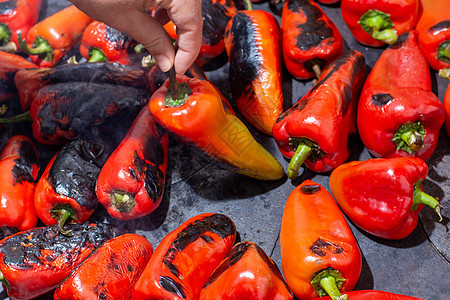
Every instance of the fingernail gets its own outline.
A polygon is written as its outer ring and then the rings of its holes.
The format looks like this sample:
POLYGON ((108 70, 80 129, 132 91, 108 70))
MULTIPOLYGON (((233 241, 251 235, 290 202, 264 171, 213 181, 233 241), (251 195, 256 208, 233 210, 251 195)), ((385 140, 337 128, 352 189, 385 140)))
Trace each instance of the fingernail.
POLYGON ((159 55, 154 57, 158 65, 163 72, 165 72, 169 71, 172 66, 172 65, 170 61, 166 56, 162 55, 159 55))

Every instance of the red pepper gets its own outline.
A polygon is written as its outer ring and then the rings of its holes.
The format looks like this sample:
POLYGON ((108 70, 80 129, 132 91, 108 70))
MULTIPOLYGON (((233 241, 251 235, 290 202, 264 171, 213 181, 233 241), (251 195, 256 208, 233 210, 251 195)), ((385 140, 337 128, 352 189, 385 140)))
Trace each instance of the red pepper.
POLYGON ((119 62, 117 63, 128 65, 130 61, 128 53, 128 48, 132 40, 129 36, 109 26, 102 22, 96 21, 92 21, 85 29, 81 39, 80 50, 80 54, 91 62, 105 61, 108 62, 119 62))
POLYGON ((225 45, 229 60, 229 77, 233 98, 239 111, 250 124, 265 134, 272 135, 272 128, 283 108, 282 79, 281 73, 282 69, 282 64, 280 31, 278 23, 274 16, 263 10, 246 10, 238 11, 228 23, 225 34, 225 45))
POLYGON ((332 4, 338 3, 340 0, 318 0, 319 2, 327 5, 332 4))
POLYGON ((168 134, 154 119, 149 112, 148 107, 144 107, 139 114, 125 137, 120 144, 107 160, 98 177, 96 185, 96 194, 99 201, 107 210, 112 217, 122 220, 130 220, 150 214, 160 205, 163 195, 168 156, 168 134))
POLYGON ((93 20, 73 5, 64 9, 59 11, 43 20, 31 27, 26 36, 25 40, 22 40, 22 35, 19 35, 19 47, 25 52, 30 55, 31 60, 41 67, 51 67, 57 64, 67 51, 71 49, 80 39, 85 27, 93 20))
POLYGON ((365 75, 365 60, 362 54, 354 50, 349 50, 325 68, 316 85, 292 107, 281 114, 273 129, 273 135, 282 154, 291 159, 287 172, 289 178, 297 177, 300 166, 305 162, 306 166, 314 172, 327 172, 341 164, 350 156, 352 137, 356 135, 356 111, 359 94, 362 87, 365 75))
POLYGON ((131 299, 131 294, 132 289, 148 262, 153 252, 152 245, 142 236, 135 234, 125 234, 107 241, 95 251, 73 272, 64 281, 56 290, 54 294, 54 299, 59 300, 68 299, 72 300, 101 299, 131 299))
POLYGON ((146 299, 198 299, 202 287, 216 268, 231 249, 235 241, 236 231, 234 223, 226 215, 208 213, 192 217, 166 236, 160 243, 133 289, 132 296, 133 300, 146 299))
POLYGON ((418 42, 426 57, 430 65, 434 70, 439 71, 443 69, 440 73, 446 72, 450 72, 450 1, 434 0, 420 0, 421 8, 418 22, 417 23, 416 28, 418 32, 418 42))
POLYGON ((449 84, 446 91, 443 102, 444 107, 445 119, 445 124, 447 132, 447 133, 450 137, 450 84, 449 84))
POLYGON ((360 136, 367 149, 376 157, 415 156, 427 160, 433 153, 437 145, 439 133, 444 121, 444 112, 442 103, 431 90, 431 82, 428 64, 416 41, 416 32, 412 31, 401 36, 398 42, 387 49, 383 52, 374 66, 365 83, 358 105, 357 120, 360 136))
POLYGON ((11 300, 22 300, 33 299, 54 289, 93 251, 106 241, 120 234, 119 229, 103 224, 89 224, 72 224, 68 226, 72 234, 71 236, 62 235, 56 226, 35 228, 15 234, 0 241, 0 281, 1 281, 11 300))
POLYGON ((376 47, 382 46, 386 44, 392 44, 396 42, 398 37, 404 33, 414 28, 418 18, 419 4, 419 0, 341 0, 341 10, 343 19, 349 28, 351 32, 357 41, 365 45, 376 47))
MULTIPOLYGON (((381 300, 421 300, 420 298, 412 297, 404 295, 396 294, 383 291, 371 290, 360 290, 356 291, 351 291, 347 293, 349 300, 374 300, 372 299, 381 300)), ((329 300, 332 298, 328 297, 323 297, 319 298, 316 298, 316 300, 329 300)))
POLYGON ((341 165, 333 171, 330 177, 330 185, 332 194, 345 214, 360 228, 376 236, 387 239, 401 239, 407 237, 416 227, 418 220, 418 214, 424 204, 430 206, 440 215, 440 206, 437 200, 423 192, 421 183, 427 177, 428 167, 422 159, 413 157, 398 157, 396 158, 388 158, 370 159, 366 161, 354 161, 341 165))
POLYGON ((356 284, 361 273, 362 261, 361 255, 358 245, 346 220, 335 201, 325 188, 309 179, 294 189, 289 196, 284 209, 280 234, 281 257, 283 273, 287 283, 297 298, 302 299, 310 299, 329 294, 333 300, 349 299, 340 293, 351 291, 356 284))
POLYGON ((4 147, 0 156, 0 197, 1 201, 0 214, 0 227, 5 226, 16 228, 19 230, 26 230, 35 227, 37 223, 37 217, 34 206, 34 194, 38 170, 38 153, 33 143, 25 136, 18 135, 10 138, 4 147))
POLYGON ((4 0, 0 2, 0 50, 8 50, 15 51, 18 46, 18 34, 26 35, 30 28, 38 21, 41 5, 41 0, 4 0))
POLYGON ((293 300, 292 294, 286 284, 280 271, 272 259, 265 253, 263 249, 253 242, 245 241, 235 245, 203 286, 199 299, 201 300, 240 299, 264 300, 268 299, 289 300, 293 300))
POLYGON ((311 0, 286 0, 282 12, 281 24, 283 56, 286 67, 291 75, 298 79, 302 80, 309 79, 316 76, 320 76, 320 69, 343 53, 343 41, 340 33, 337 27, 323 11, 317 3, 311 0))

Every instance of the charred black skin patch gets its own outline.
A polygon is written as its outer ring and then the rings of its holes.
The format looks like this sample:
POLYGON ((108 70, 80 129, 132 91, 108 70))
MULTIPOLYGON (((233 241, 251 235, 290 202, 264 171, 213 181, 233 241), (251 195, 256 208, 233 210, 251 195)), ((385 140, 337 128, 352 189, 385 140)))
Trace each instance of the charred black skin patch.
POLYGON ((71 237, 60 234, 57 225, 37 228, 19 233, 3 241, 0 245, 0 250, 4 255, 4 259, 3 263, 22 270, 30 270, 37 267, 50 267, 49 263, 59 257, 63 256, 69 266, 83 250, 97 248, 106 241, 123 233, 116 227, 105 224, 98 224, 91 226, 87 223, 82 224, 70 224, 66 225, 67 229, 72 231, 73 235, 71 237), (50 253, 43 257, 42 256, 43 249, 50 253))
POLYGON ((126 34, 119 31, 107 25, 106 26, 106 39, 117 44, 117 49, 121 49, 128 40, 130 40, 130 37, 126 34))
POLYGON ((327 254, 328 251, 330 251, 334 254, 339 254, 343 252, 344 250, 342 247, 334 243, 326 241, 320 238, 315 241, 310 248, 310 249, 315 255, 323 257, 327 254))
POLYGON ((0 13, 1 15, 5 15, 9 14, 14 11, 17 7, 17 0, 8 0, 10 1, 0 2, 0 13))
POLYGON ((445 29, 450 28, 450 20, 445 20, 436 24, 428 29, 428 32, 432 34, 436 32, 438 32, 445 29))
POLYGON ((301 189, 302 193, 307 194, 315 194, 319 192, 320 190, 320 186, 318 185, 304 185, 306 186, 301 186, 301 189))
POLYGON ((390 94, 380 93, 378 94, 376 94, 372 95, 372 103, 376 106, 381 107, 385 105, 394 99, 390 94))
POLYGON ((303 14, 306 16, 306 22, 297 26, 299 30, 299 34, 297 37, 297 47, 302 50, 306 51, 312 48, 320 45, 322 41, 328 38, 333 37, 333 33, 332 31, 323 20, 319 20, 322 16, 322 12, 315 6, 311 5, 311 0, 289 0, 288 7, 290 11, 303 14))
POLYGON ((186 294, 182 286, 176 282, 171 278, 166 276, 161 276, 159 282, 161 286, 162 287, 166 290, 177 295, 177 296, 185 299, 186 298, 186 294))
MULTIPOLYGON (((217 45, 223 40, 226 26, 231 18, 227 15, 227 8, 222 5, 219 1, 215 2, 210 0, 202 0, 202 9, 203 27, 203 31, 202 35, 206 42, 210 45, 217 45)), ((230 6, 232 5, 230 0, 226 0, 226 4, 230 6)))
POLYGON ((25 181, 32 183, 35 183, 35 179, 33 178, 32 171, 33 164, 37 164, 38 160, 38 157, 34 147, 29 141, 22 141, 19 150, 19 158, 14 160, 15 164, 12 171, 14 178, 15 183, 21 184, 25 181))

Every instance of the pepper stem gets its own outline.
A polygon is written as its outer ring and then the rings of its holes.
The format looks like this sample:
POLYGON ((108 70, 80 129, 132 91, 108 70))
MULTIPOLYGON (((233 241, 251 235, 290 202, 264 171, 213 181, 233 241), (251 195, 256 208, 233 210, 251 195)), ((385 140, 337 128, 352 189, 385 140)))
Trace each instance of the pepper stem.
POLYGON ((97 48, 91 48, 88 53, 90 56, 88 62, 102 62, 100 61, 108 62, 108 60, 103 51, 97 48))
POLYGON ((422 124, 418 121, 413 123, 404 124, 396 131, 392 140, 397 146, 397 150, 404 150, 410 154, 414 151, 417 151, 424 147, 423 141, 425 137, 426 133, 424 128, 422 124))
POLYGON ((325 296, 329 296, 333 300, 348 300, 349 298, 347 294, 342 295, 340 291, 341 286, 345 280, 341 274, 338 270, 330 269, 325 269, 316 275, 311 282, 311 284, 316 292, 320 297, 325 296))
POLYGON ((292 157, 287 170, 287 175, 289 179, 294 179, 298 176, 298 172, 300 167, 309 156, 313 153, 313 149, 318 149, 318 145, 310 140, 305 138, 289 138, 290 145, 294 146, 295 152, 292 157))
POLYGON ((26 112, 12 117, 6 118, 0 118, 0 124, 9 124, 21 122, 26 121, 32 121, 31 114, 30 116, 30 111, 28 111, 26 112))
POLYGON ((18 44, 21 49, 26 53, 30 55, 37 55, 41 56, 43 60, 50 61, 53 59, 53 49, 49 43, 43 38, 39 36, 36 36, 31 48, 27 45, 26 41, 22 39, 22 35, 21 32, 18 36, 18 44))
POLYGON ((135 205, 135 201, 134 197, 129 194, 127 194, 113 193, 114 205, 117 209, 120 212, 124 212, 129 213, 135 205))
POLYGON ((390 18, 390 15, 387 14, 378 10, 369 10, 362 16, 358 22, 361 26, 363 30, 370 34, 374 39, 384 42, 388 44, 392 44, 396 42, 398 38, 396 31, 393 27, 393 24, 390 18))
POLYGON ((6 44, 10 42, 11 36, 11 30, 10 30, 8 25, 6 24, 0 24, 0 40, 1 44, 6 44))
POLYGON ((316 64, 315 63, 312 67, 313 70, 317 78, 318 80, 321 74, 321 70, 320 65, 316 64))
POLYGON ((450 41, 445 41, 440 44, 437 49, 437 59, 438 59, 445 62, 450 63, 450 41))
POLYGON ((437 199, 425 193, 421 188, 421 183, 424 179, 420 179, 417 183, 414 184, 414 188, 413 201, 412 211, 416 210, 418 206, 418 205, 423 204, 433 208, 440 218, 439 221, 440 223, 443 219, 443 218, 440 211, 442 207, 437 199))
POLYGON ((8 292, 9 292, 10 288, 10 286, 8 282, 5 278, 2 272, 1 271, 0 269, 0 282, 2 282, 8 292))
POLYGON ((246 10, 251 11, 253 10, 253 8, 251 0, 244 0, 244 6, 246 10))
POLYGON ((179 84, 176 78, 176 72, 173 66, 168 72, 169 82, 170 86, 167 91, 165 95, 165 105, 168 107, 177 107, 183 105, 187 100, 192 93, 192 91, 187 83, 183 83, 179 84))
POLYGON ((438 73, 439 76, 442 77, 446 79, 450 79, 450 68, 442 68, 444 69, 440 69, 438 73))
POLYGON ((71 236, 73 231, 64 229, 65 225, 71 221, 73 220, 77 220, 77 212, 71 205, 67 204, 55 204, 51 210, 50 211, 51 214, 53 218, 57 221, 57 225, 60 233, 66 236, 71 236))
POLYGON ((0 46, 0 51, 11 53, 13 53, 17 52, 17 47, 15 43, 14 42, 10 42, 2 46, 0 46))

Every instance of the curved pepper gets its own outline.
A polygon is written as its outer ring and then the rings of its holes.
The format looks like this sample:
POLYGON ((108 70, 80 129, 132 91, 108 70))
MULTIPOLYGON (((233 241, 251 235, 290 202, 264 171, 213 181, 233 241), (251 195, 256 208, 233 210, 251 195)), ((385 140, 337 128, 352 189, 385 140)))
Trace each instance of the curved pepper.
POLYGON ((257 244, 247 241, 236 244, 217 268, 204 285, 200 294, 199 300, 241 299, 264 300, 268 299, 287 300, 293 300, 293 296, 286 284, 280 271, 272 259, 257 244))
POLYGON ((207 213, 192 217, 166 236, 160 243, 133 289, 132 296, 133 300, 148 299, 198 299, 202 286, 231 249, 235 241, 236 235, 235 225, 226 215, 207 213))
POLYGON ((60 234, 57 226, 41 227, 17 233, 0 241, 0 279, 11 300, 24 300, 33 299, 54 289, 87 257, 97 248, 106 241, 122 233, 117 228, 104 224, 86 224, 68 224, 68 228, 72 233, 71 237, 60 234))
POLYGON ((338 3, 340 0, 318 0, 318 2, 322 3, 327 5, 332 4, 338 3))
MULTIPOLYGON (((383 291, 371 290, 359 290, 357 291, 351 291, 347 293, 349 300, 370 300, 374 299, 379 300, 422 300, 419 298, 404 295, 396 294, 383 291)), ((331 300, 331 298, 329 297, 323 297, 319 298, 316 298, 316 300, 331 300)))
POLYGON ((282 64, 280 30, 277 20, 268 12, 260 10, 246 10, 237 12, 230 21, 227 26, 225 34, 225 45, 229 60, 229 77, 233 98, 239 111, 250 124, 265 134, 272 135, 272 128, 283 108, 282 79, 282 64))
POLYGON ((406 237, 416 228, 418 221, 418 214, 424 204, 430 206, 440 215, 440 206, 437 200, 423 192, 421 184, 428 174, 428 167, 422 159, 413 157, 388 158, 370 159, 366 161, 354 161, 341 165, 333 171, 330 177, 330 185, 332 194, 345 214, 358 226, 364 230, 376 236, 387 239, 401 239, 406 237))
POLYGON ((343 53, 343 40, 337 27, 323 11, 317 3, 311 0, 287 0, 284 5, 282 12, 281 24, 283 56, 286 67, 291 75, 298 79, 303 80, 320 76, 320 70, 328 63, 335 59, 343 53))
POLYGON ((182 141, 203 151, 221 166, 234 172, 262 180, 278 180, 284 176, 284 172, 280 163, 254 139, 246 127, 236 116, 225 112, 218 90, 205 80, 178 75, 176 80, 167 80, 161 88, 155 92, 149 102, 149 110, 159 123, 169 131, 180 137, 182 141), (181 96, 171 96, 171 92, 179 92, 183 89, 181 96), (183 85, 177 82, 184 82, 183 85))
POLYGON ((273 129, 273 135, 282 154, 291 159, 287 173, 289 178, 297 177, 299 168, 304 162, 309 169, 316 172, 327 172, 341 164, 350 156, 352 137, 356 135, 356 112, 358 97, 364 81, 365 73, 365 60, 362 54, 354 50, 349 50, 325 68, 317 83, 310 91, 288 110, 281 114, 273 129))
POLYGON ((51 67, 57 64, 64 55, 69 50, 78 42, 82 35, 83 31, 92 19, 85 14, 73 5, 59 11, 43 20, 31 27, 26 36, 25 40, 22 40, 22 35, 19 35, 19 46, 21 50, 30 55, 31 60, 41 67, 51 67))
POLYGON ((0 197, 1 201, 0 214, 0 227, 5 226, 16 228, 21 231, 35 227, 38 221, 34 206, 34 195, 38 170, 38 153, 34 145, 31 140, 24 136, 17 135, 10 138, 4 147, 0 156, 0 197))
POLYGON ((153 252, 152 245, 142 236, 135 234, 125 234, 109 240, 96 250, 73 272, 64 281, 56 290, 54 294, 54 299, 59 300, 68 299, 72 300, 101 299, 131 299, 131 293, 132 289, 148 262, 153 252))
POLYGON ((414 156, 427 160, 433 153, 437 145, 439 133, 444 121, 444 111, 442 103, 431 90, 431 83, 429 67, 425 58, 416 41, 416 32, 412 31, 401 36, 398 42, 387 49, 382 53, 365 82, 358 105, 357 118, 358 129, 362 141, 368 150, 377 157, 414 156))
POLYGON ((396 42, 398 37, 404 33, 414 28, 418 18, 419 4, 419 0, 341 0, 341 10, 343 19, 349 28, 356 40, 362 44, 374 47, 379 47, 388 44, 392 44, 396 42))
POLYGON ((82 36, 80 46, 80 54, 88 60, 88 62, 97 62, 101 61, 110 62, 119 62, 117 63, 128 65, 130 61, 128 53, 128 48, 132 40, 129 36, 109 26, 102 22, 96 21, 92 21, 84 30, 82 36))
POLYGON ((362 261, 360 250, 343 214, 334 200, 324 187, 310 180, 306 180, 294 189, 289 196, 284 209, 281 227, 280 237, 281 257, 283 273, 287 283, 297 298, 302 299, 309 299, 329 295, 334 300, 348 299, 348 296, 340 294, 352 290, 356 284, 361 273, 362 261))
MULTIPOLYGON (((418 42, 430 65, 430 67, 437 71, 443 70, 439 73, 446 74, 443 72, 450 72, 450 1, 432 0, 421 0, 421 9, 418 22, 417 21, 416 29, 418 32, 418 42)), ((450 75, 446 75, 448 79, 450 79, 450 75)))
POLYGON ((136 118, 127 134, 122 141, 103 166, 96 183, 96 194, 99 201, 107 210, 112 217, 122 220, 130 220, 150 214, 160 205, 163 196, 166 170, 168 159, 168 134, 155 120, 151 115, 146 105, 136 118))
POLYGON ((443 102, 444 107, 445 119, 445 124, 447 132, 450 138, 450 84, 449 84, 446 91, 443 102))
POLYGON ((18 45, 18 35, 21 34, 25 36, 29 30, 38 20, 41 7, 41 0, 16 0, 12 1, 0 1, 0 51, 9 51, 16 52, 18 45))

